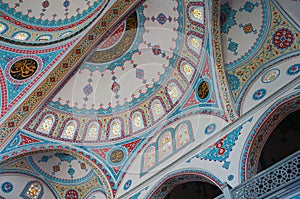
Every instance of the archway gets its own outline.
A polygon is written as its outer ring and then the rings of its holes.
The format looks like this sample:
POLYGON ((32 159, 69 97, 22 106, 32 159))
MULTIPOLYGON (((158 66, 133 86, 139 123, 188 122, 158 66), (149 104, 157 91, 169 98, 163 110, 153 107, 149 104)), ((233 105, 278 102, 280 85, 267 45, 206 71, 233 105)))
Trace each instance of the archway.
POLYGON ((183 198, 187 196, 191 199, 202 198, 213 198, 223 193, 220 188, 223 184, 219 179, 212 174, 205 171, 200 170, 196 169, 188 169, 186 170, 179 170, 166 176, 164 176, 157 186, 153 187, 149 193, 146 199, 178 199, 183 198))
POLYGON ((294 153, 300 149, 300 125, 299 121, 300 117, 300 110, 291 113, 287 116, 278 124, 269 137, 266 142, 261 152, 259 160, 257 169, 257 173, 262 171, 275 164, 286 157, 294 153))
POLYGON ((263 115, 259 120, 248 137, 244 150, 241 162, 241 183, 252 177, 261 171, 276 163, 286 157, 299 150, 300 148, 298 143, 300 138, 298 119, 300 115, 300 99, 299 93, 284 98, 273 104, 263 115), (292 122, 294 126, 291 126, 292 122), (289 144, 289 146, 285 145, 289 144))
POLYGON ((0 162, 0 168, 1 172, 0 177, 0 197, 9 198, 15 198, 15 196, 20 196, 26 198, 64 198, 68 199, 85 198, 89 195, 94 196, 100 195, 93 192, 98 189, 107 198, 112 198, 106 179, 103 174, 99 172, 93 163, 83 156, 72 151, 61 149, 47 149, 45 150, 34 151, 12 157, 0 162))
POLYGON ((188 199, 196 199, 203 198, 208 199, 217 197, 217 196, 222 194, 222 191, 216 186, 207 182, 196 181, 192 182, 188 182, 181 184, 180 184, 173 188, 165 198, 166 199, 180 199, 184 198, 188 195, 188 199))

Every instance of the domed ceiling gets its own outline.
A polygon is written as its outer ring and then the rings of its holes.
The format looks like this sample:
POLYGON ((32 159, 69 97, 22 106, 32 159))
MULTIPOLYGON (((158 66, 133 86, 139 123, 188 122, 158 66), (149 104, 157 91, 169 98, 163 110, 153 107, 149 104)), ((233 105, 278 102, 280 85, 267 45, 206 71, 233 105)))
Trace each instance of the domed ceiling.
POLYGON ((66 1, 48 0, 41 1, 34 4, 30 1, 23 1, 15 0, 13 1, 1 0, 1 19, 0 27, 1 39, 14 43, 25 43, 35 45, 47 44, 67 39, 81 32, 86 28, 108 8, 114 1, 107 0, 99 1, 94 0, 90 1, 80 0, 74 1, 64 0, 66 1))
POLYGON ((159 4, 153 3, 138 7, 135 12, 130 14, 126 20, 116 25, 115 30, 98 45, 76 72, 47 103, 27 124, 25 128, 38 134, 56 139, 74 142, 109 142, 146 133, 146 129, 152 129, 157 122, 161 122, 176 106, 185 95, 198 72, 197 64, 202 53, 202 46, 205 45, 204 38, 205 34, 204 23, 204 5, 200 3, 195 3, 187 5, 193 9, 199 9, 199 18, 190 19, 194 24, 194 30, 184 28, 183 6, 177 2, 169 2, 163 7, 171 7, 163 12, 158 8, 159 4), (51 131, 56 132, 52 134, 44 133, 43 128, 39 126, 44 117, 52 117, 57 124, 51 131), (68 136, 61 131, 69 123, 79 130, 68 136), (93 127, 97 130, 96 135, 92 134, 93 130, 88 130, 93 127))
POLYGON ((0 194, 7 196, 11 194, 26 195, 31 185, 36 187, 35 191, 45 196, 63 198, 149 198, 151 193, 158 193, 154 188, 164 181, 159 171, 167 173, 168 166, 180 173, 188 173, 189 168, 198 168, 195 172, 206 178, 220 188, 224 182, 234 185, 239 184, 237 157, 229 155, 244 147, 244 143, 239 141, 246 138, 262 104, 278 97, 278 90, 290 86, 289 95, 297 89, 293 82, 299 77, 299 20, 292 20, 286 13, 290 12, 292 17, 299 16, 292 7, 297 5, 292 3, 286 4, 279 0, 245 0, 239 1, 225 0, 201 1, 185 0, 150 0, 90 1, 80 0, 76 3, 69 1, 43 0, 33 6, 27 1, 0 1, 1 5, 1 66, 0 70, 1 98, 0 159, 0 180, 2 188, 0 194), (31 35, 22 40, 14 34, 23 32, 31 35), (25 186, 15 182, 19 179, 25 186), (88 183, 92 184, 83 191, 88 183))

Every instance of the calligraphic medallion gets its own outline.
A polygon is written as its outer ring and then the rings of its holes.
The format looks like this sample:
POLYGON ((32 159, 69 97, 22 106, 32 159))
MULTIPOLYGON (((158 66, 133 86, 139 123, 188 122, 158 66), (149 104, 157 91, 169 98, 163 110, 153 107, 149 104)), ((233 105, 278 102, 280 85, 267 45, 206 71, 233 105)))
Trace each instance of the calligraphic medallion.
POLYGON ((198 88, 198 95, 200 99, 204 99, 208 97, 209 93, 209 87, 208 82, 204 81, 202 82, 201 82, 198 88))
POLYGON ((23 80, 28 78, 32 76, 37 71, 38 65, 37 61, 33 59, 27 58, 25 59, 23 59, 19 60, 13 64, 10 68, 10 73, 11 77, 17 80, 23 80))
POLYGON ((5 73, 7 77, 8 80, 13 83, 20 84, 25 83, 35 78, 37 74, 39 74, 42 65, 42 61, 39 57, 31 55, 27 56, 23 56, 17 57, 9 62, 6 67, 5 73))
POLYGON ((111 153, 109 157, 110 157, 110 161, 113 163, 118 163, 122 161, 124 157, 125 154, 124 153, 121 149, 117 149, 112 152, 111 153))

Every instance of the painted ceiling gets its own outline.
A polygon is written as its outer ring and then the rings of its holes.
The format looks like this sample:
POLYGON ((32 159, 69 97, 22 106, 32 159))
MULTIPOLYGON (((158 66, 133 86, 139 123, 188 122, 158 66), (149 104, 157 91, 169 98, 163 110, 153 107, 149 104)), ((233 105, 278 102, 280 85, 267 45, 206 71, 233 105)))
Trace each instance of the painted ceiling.
POLYGON ((201 175, 197 179, 207 181, 219 187, 226 182, 234 187, 244 180, 239 164, 247 138, 263 114, 278 100, 285 101, 299 95, 299 44, 300 16, 296 8, 300 8, 300 1, 264 0, 239 1, 227 0, 200 1, 184 0, 150 0, 90 1, 84 0, 70 1, 44 0, 34 4, 25 0, 1 1, 0 13, 0 88, 1 92, 0 139, 0 196, 7 198, 100 198, 160 198, 167 195, 168 191, 157 191, 157 187, 172 176, 184 175, 190 172, 201 175))

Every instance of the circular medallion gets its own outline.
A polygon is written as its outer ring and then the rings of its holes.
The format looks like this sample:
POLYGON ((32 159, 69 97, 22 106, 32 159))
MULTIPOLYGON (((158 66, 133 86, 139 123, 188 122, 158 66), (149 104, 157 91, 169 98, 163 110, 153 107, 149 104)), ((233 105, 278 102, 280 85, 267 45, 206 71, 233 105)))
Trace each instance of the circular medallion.
POLYGON ((256 91, 255 92, 253 95, 253 100, 259 100, 265 97, 266 93, 266 89, 260 89, 256 91))
POLYGON ((132 184, 132 180, 128 180, 124 185, 123 189, 124 187, 124 190, 128 190, 131 186, 132 184))
POLYGON ((1 188, 4 193, 8 193, 12 191, 13 189, 13 184, 9 182, 4 182, 1 187, 1 188))
POLYGON ((209 95, 209 85, 207 81, 203 81, 199 84, 198 91, 198 95, 200 99, 206 99, 209 95))
POLYGON ((234 175, 229 175, 228 178, 229 181, 232 181, 234 179, 234 175))
POLYGON ((290 66, 287 71, 287 74, 290 75, 295 75, 300 72, 300 64, 295 64, 291 66, 290 66))
POLYGON ((280 73, 280 70, 278 69, 273 69, 269 71, 264 75, 263 74, 261 81, 264 83, 269 83, 275 80, 279 77, 280 73))
POLYGON ((293 43, 294 39, 294 38, 290 30, 284 28, 282 29, 277 30, 273 36, 273 43, 276 47, 280 49, 284 49, 288 47, 293 43))
POLYGON ((37 71, 38 65, 37 61, 33 59, 29 58, 30 59, 26 58, 27 59, 22 59, 14 63, 10 68, 10 73, 11 77, 17 80, 24 80, 32 76, 37 71))
POLYGON ((32 55, 30 56, 21 56, 16 58, 12 60, 7 64, 5 72, 8 80, 10 80, 12 83, 19 84, 25 83, 35 78, 39 71, 40 71, 42 64, 42 60, 38 57, 32 55))
POLYGON ((68 190, 65 196, 66 199, 78 199, 79 198, 78 193, 77 191, 73 190, 68 190))
POLYGON ((123 150, 119 149, 115 149, 117 150, 112 151, 109 156, 110 161, 115 164, 119 163, 123 160, 125 155, 123 150))
POLYGON ((210 134, 214 132, 216 128, 216 124, 212 123, 213 124, 209 124, 205 129, 205 134, 209 135, 210 134))

